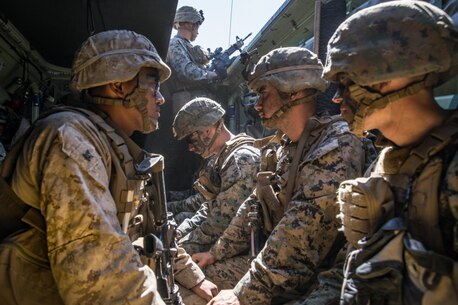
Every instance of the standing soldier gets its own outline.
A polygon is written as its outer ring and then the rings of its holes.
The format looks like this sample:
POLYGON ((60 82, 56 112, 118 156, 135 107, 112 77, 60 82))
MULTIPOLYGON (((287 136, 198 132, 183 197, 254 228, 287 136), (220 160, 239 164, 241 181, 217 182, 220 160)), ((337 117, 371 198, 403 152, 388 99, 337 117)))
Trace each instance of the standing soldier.
POLYGON ((209 71, 207 67, 210 61, 210 53, 198 45, 195 46, 191 43, 197 38, 199 29, 204 20, 203 12, 189 6, 183 6, 177 10, 174 22, 174 28, 178 32, 170 41, 167 58, 167 62, 171 68, 173 74, 171 83, 172 87, 170 90, 172 94, 173 108, 173 113, 176 114, 181 107, 186 103, 196 97, 205 97, 216 98, 208 90, 208 84, 220 79, 215 71, 209 71))
MULTIPOLYGON (((175 137, 179 140, 185 139, 189 146, 189 150, 200 155, 205 159, 213 158, 202 171, 195 185, 203 200, 199 209, 193 217, 184 221, 177 229, 179 245, 186 249, 189 254, 208 250, 221 235, 229 224, 243 200, 251 194, 256 184, 255 177, 259 167, 259 150, 253 147, 254 139, 244 134, 233 135, 224 124, 224 118, 225 110, 216 102, 208 98, 200 97, 192 100, 183 106, 177 114, 174 121, 173 126, 175 137)), ((176 202, 178 206, 183 206, 183 202, 176 202)), ((176 211, 176 206, 171 209, 176 211)))
POLYGON ((456 110, 444 110, 435 101, 433 89, 456 75, 458 70, 458 32, 448 15, 435 6, 423 1, 392 1, 365 9, 352 16, 340 25, 328 44, 328 54, 324 75, 326 79, 339 82, 342 88, 358 105, 353 130, 360 134, 365 130, 378 129, 390 144, 382 151, 369 177, 346 181, 340 185, 338 196, 344 233, 354 250, 347 257, 343 292, 341 296, 341 304, 458 304, 457 263, 458 253, 457 214, 458 200, 458 141, 458 118, 456 110))
POLYGON ((259 60, 250 76, 249 87, 260 95, 256 108, 265 126, 279 128, 285 135, 280 149, 276 172, 258 174, 258 182, 255 198, 246 201, 226 232, 216 245, 216 253, 234 250, 233 240, 243 237, 246 250, 249 244, 248 211, 250 205, 258 201, 262 209, 264 229, 271 232, 263 248, 251 263, 251 268, 237 284, 233 290, 224 290, 208 304, 274 304, 295 298, 303 293, 312 286, 319 268, 325 263, 326 258, 334 254, 333 246, 338 240, 337 221, 338 207, 335 203, 336 192, 340 181, 361 175, 363 163, 362 143, 351 133, 346 122, 340 117, 316 116, 316 95, 326 89, 327 83, 321 77, 322 65, 317 56, 305 48, 290 47, 273 50, 259 60))
MULTIPOLYGON (((177 31, 176 35, 170 40, 167 58, 167 62, 172 71, 171 81, 167 82, 166 88, 172 103, 171 118, 174 117, 182 106, 194 98, 199 97, 207 97, 212 99, 216 99, 215 93, 210 90, 219 78, 216 72, 208 70, 210 55, 205 49, 198 45, 191 44, 199 34, 199 29, 204 20, 203 12, 196 9, 190 6, 184 6, 179 8, 176 12, 174 23, 174 27, 177 31)), ((193 174, 199 167, 200 158, 188 152, 185 144, 173 141, 171 134, 167 136, 170 141, 167 148, 167 176, 173 177, 168 185, 171 191, 182 191, 190 187, 190 181, 194 180, 193 174)))
MULTIPOLYGON (((158 293, 154 272, 143 263, 132 242, 147 233, 154 223, 147 195, 143 190, 148 176, 139 170, 139 162, 147 161, 150 155, 139 148, 128 137, 137 130, 148 134, 157 128, 160 108, 165 101, 159 90, 160 84, 170 76, 170 70, 160 57, 152 43, 144 36, 131 31, 115 30, 98 33, 88 38, 77 52, 72 68, 72 85, 80 97, 73 108, 61 109, 37 121, 27 138, 15 164, 8 164, 13 168, 11 188, 18 197, 3 214, 17 212, 21 215, 18 220, 21 229, 8 236, 0 246, 0 304, 164 304, 158 293)), ((204 279, 204 275, 183 250, 179 248, 176 263, 178 280, 187 288, 208 299, 216 292, 216 287, 204 279)))

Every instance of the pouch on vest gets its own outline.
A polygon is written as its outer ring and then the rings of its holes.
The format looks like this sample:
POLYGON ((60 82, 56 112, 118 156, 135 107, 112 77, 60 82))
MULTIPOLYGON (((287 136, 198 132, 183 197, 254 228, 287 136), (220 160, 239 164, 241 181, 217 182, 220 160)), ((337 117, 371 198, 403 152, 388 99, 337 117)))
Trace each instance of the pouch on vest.
POLYGON ((341 300, 340 305, 354 304, 363 305, 388 305, 403 304, 401 299, 403 276, 402 242, 406 228, 402 218, 394 218, 389 221, 369 239, 363 239, 360 243, 361 248, 350 253, 347 257, 344 269, 344 280, 342 288, 341 300), (359 266, 354 270, 354 265, 359 266))
POLYGON ((370 236, 377 231, 386 220, 394 216, 394 195, 388 182, 381 177, 370 177, 366 178, 360 178, 343 181, 340 185, 337 198, 340 208, 341 214, 337 217, 341 220, 344 233, 347 239, 355 248, 359 248, 358 241, 366 236, 370 236))
POLYGON ((196 191, 200 193, 205 199, 207 201, 209 201, 216 198, 216 197, 220 191, 220 187, 216 186, 216 184, 220 185, 222 181, 216 181, 214 182, 210 181, 213 180, 205 174, 199 177, 194 183, 194 187, 196 191))
POLYGON ((431 304, 452 305, 458 303, 458 263, 446 256, 440 255, 434 252, 426 250, 421 242, 412 238, 411 234, 406 234, 403 238, 405 267, 406 278, 404 284, 404 300, 403 304, 431 304))
POLYGON ((449 258, 425 249, 421 242, 412 238, 411 234, 406 232, 406 227, 402 218, 394 218, 389 221, 369 239, 360 241, 361 249, 353 251, 347 258, 344 274, 345 278, 342 289, 341 305, 352 304, 378 304, 389 305, 440 304, 448 305, 457 304, 458 298, 458 264, 449 258), (352 271, 352 265, 358 265, 356 269, 352 271))
POLYGON ((263 224, 263 228, 266 234, 270 234, 275 226, 281 218, 284 212, 283 208, 272 185, 275 174, 272 172, 259 172, 257 175, 257 183, 255 191, 256 196, 259 201, 261 208, 263 224))

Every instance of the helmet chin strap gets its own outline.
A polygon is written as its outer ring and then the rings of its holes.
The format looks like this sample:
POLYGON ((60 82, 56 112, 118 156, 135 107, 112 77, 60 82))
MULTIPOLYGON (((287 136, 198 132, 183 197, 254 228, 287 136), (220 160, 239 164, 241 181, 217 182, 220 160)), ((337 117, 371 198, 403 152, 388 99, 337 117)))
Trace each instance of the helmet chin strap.
POLYGON ((282 107, 277 110, 270 118, 264 118, 262 119, 262 123, 265 127, 270 128, 275 128, 278 123, 283 116, 288 112, 291 107, 301 104, 303 104, 315 101, 318 93, 314 93, 309 95, 299 98, 295 100, 287 100, 282 107))
POLYGON ((139 73, 137 80, 137 85, 133 91, 123 99, 119 98, 94 97, 89 95, 87 91, 88 90, 84 91, 83 96, 84 99, 94 104, 109 105, 120 105, 127 108, 131 108, 134 107, 138 109, 142 116, 143 126, 141 132, 146 134, 152 132, 158 128, 158 120, 150 117, 148 114, 147 106, 148 102, 146 95, 148 88, 146 77, 143 73, 139 73))
POLYGON ((355 135, 359 137, 364 137, 364 118, 376 110, 385 108, 389 104, 404 97, 413 95, 425 88, 429 88, 433 86, 437 83, 437 75, 434 73, 430 73, 422 80, 411 84, 399 90, 390 93, 386 95, 381 94, 376 92, 372 92, 356 84, 350 86, 349 89, 351 99, 357 103, 358 107, 354 117, 354 121, 352 124, 352 130, 355 135))
POLYGON ((221 131, 223 124, 224 120, 222 117, 218 122, 218 124, 215 133, 212 138, 208 143, 206 143, 198 137, 197 141, 200 148, 204 148, 203 152, 200 154, 202 158, 206 159, 213 155, 216 152, 210 152, 210 150, 217 138, 221 131))

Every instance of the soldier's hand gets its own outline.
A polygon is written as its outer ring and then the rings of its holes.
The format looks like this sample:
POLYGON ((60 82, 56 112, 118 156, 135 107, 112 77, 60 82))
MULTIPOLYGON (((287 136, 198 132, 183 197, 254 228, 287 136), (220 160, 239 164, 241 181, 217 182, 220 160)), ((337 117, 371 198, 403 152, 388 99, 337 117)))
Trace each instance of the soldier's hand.
POLYGON ((239 299, 238 298, 233 292, 233 290, 222 290, 219 294, 210 301, 207 305, 240 305, 239 299))
POLYGON ((209 301, 215 296, 218 294, 218 290, 217 286, 213 283, 207 280, 203 280, 201 283, 191 288, 192 291, 199 296, 207 301, 209 301))
POLYGON ((216 260, 215 259, 213 255, 209 252, 202 252, 200 253, 196 253, 192 255, 192 260, 198 264, 200 268, 202 268, 208 265, 214 264, 216 260))

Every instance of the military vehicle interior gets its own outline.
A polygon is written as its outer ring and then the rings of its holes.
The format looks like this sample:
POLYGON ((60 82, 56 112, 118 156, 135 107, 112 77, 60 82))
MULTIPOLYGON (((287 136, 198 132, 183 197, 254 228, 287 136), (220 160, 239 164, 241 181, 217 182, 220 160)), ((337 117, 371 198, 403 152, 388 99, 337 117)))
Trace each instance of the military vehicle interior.
MULTIPOLYGON (((8 147, 17 131, 22 129, 23 117, 28 122, 33 122, 44 109, 58 102, 69 93, 68 82, 70 78, 71 63, 75 52, 82 42, 91 34, 110 29, 129 29, 145 35, 154 43, 161 56, 165 59, 178 0, 138 0, 134 1, 112 0, 76 0, 72 1, 52 0, 33 1, 29 0, 0 1, 0 142, 8 147)), ((336 27, 350 14, 356 10, 371 4, 375 0, 286 0, 278 10, 258 33, 254 33, 251 42, 243 47, 243 55, 238 57, 239 51, 233 54, 237 57, 228 70, 228 78, 218 85, 219 98, 227 112, 226 118, 229 129, 236 133, 245 132, 256 137, 264 136, 267 132, 261 125, 252 109, 243 105, 250 105, 250 96, 241 72, 250 70, 250 62, 254 63, 271 49, 282 46, 304 46, 316 52, 324 63, 326 52, 326 44, 336 27)), ((148 149, 166 155, 167 151, 162 144, 170 140, 172 115, 166 103, 161 119, 162 129, 147 138, 137 135, 135 139, 148 149)), ((448 108, 456 108, 458 104, 458 82, 456 78, 437 89, 437 97, 442 106, 448 108)), ((328 93, 323 96, 323 107, 332 113, 338 114, 337 105, 327 102, 335 89, 331 87, 328 93)), ((433 3, 441 7, 454 0, 447 1, 434 0, 433 3)), ((174 175, 166 173, 166 179, 174 175)), ((248 27, 246 33, 251 32, 248 27)))

